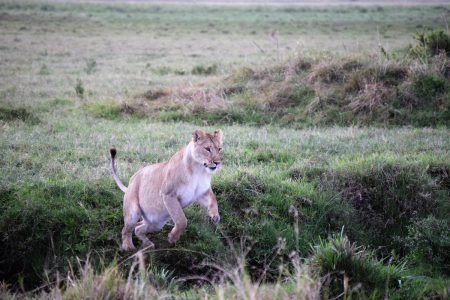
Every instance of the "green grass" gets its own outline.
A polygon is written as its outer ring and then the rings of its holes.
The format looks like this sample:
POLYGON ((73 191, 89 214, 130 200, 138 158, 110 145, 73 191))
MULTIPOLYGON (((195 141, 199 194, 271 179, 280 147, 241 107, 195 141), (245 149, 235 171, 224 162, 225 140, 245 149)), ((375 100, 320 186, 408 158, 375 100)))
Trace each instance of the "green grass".
POLYGON ((427 26, 445 27, 441 7, 425 6, 372 7, 326 7, 214 6, 150 5, 51 3, 1 1, 0 37, 2 64, 0 71, 0 243, 0 297, 75 298, 156 298, 160 297, 270 299, 334 298, 340 294, 356 298, 445 298, 448 294, 449 178, 450 158, 448 58, 444 55, 408 56, 408 43, 415 43, 414 33, 427 26), (189 141, 196 128, 210 130, 221 128, 225 136, 223 168, 213 179, 212 186, 217 195, 222 219, 218 227, 209 222, 205 212, 197 205, 187 208, 188 230, 173 248, 166 241, 171 225, 151 236, 157 248, 142 256, 119 252, 122 217, 122 194, 110 177, 108 148, 118 148, 117 169, 125 184, 141 166, 166 160, 189 141), (386 48, 384 58, 377 43, 386 48))
MULTIPOLYGON (((402 240, 408 236, 407 226, 413 226, 413 221, 432 212, 438 218, 445 218, 449 190, 443 183, 437 184, 429 166, 448 168, 450 141, 447 129, 317 129, 300 131, 272 128, 256 129, 252 127, 235 126, 223 128, 226 139, 225 159, 227 167, 213 179, 213 188, 217 194, 222 215, 221 232, 208 223, 205 213, 194 206, 187 209, 189 224, 187 231, 176 248, 152 254, 159 265, 175 271, 176 276, 182 277, 192 273, 201 274, 209 268, 198 268, 203 260, 216 260, 230 255, 225 237, 246 237, 253 246, 247 257, 255 277, 258 269, 268 267, 267 279, 276 279, 276 264, 266 266, 265 258, 280 238, 286 239, 286 250, 278 259, 298 248, 300 256, 308 256, 310 245, 345 226, 348 236, 362 244, 387 247, 382 252, 388 253, 394 249, 399 253, 406 250, 402 240), (300 215, 300 231, 297 239, 293 226, 294 218, 288 211, 295 206, 300 215), (358 201, 361 191, 368 206, 361 206, 358 201), (383 196, 399 202, 382 204, 383 196), (385 222, 389 224, 391 231, 386 231, 385 222), (292 175, 297 170, 302 174, 292 175)), ((107 260, 124 257, 118 253, 121 225, 121 192, 114 186, 109 174, 107 148, 112 145, 118 148, 118 171, 125 182, 141 165, 166 159, 182 145, 187 143, 194 126, 187 124, 156 124, 139 121, 130 122, 102 120, 78 116, 52 123, 54 133, 49 133, 47 128, 38 125, 21 129, 11 128, 5 132, 9 139, 2 139, 2 202, 1 229, 4 245, 1 256, 9 259, 3 262, 2 270, 11 278, 18 271, 25 272, 28 285, 39 281, 40 270, 44 265, 50 270, 66 271, 67 263, 90 252, 107 260)), ((157 247, 163 249, 167 247, 168 226, 162 232, 152 235, 157 247)))

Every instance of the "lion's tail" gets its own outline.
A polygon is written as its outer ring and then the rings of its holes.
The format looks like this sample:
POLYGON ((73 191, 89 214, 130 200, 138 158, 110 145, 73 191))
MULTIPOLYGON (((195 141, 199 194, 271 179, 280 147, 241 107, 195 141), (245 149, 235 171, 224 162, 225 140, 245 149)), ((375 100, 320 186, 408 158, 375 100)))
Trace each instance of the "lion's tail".
POLYGON ((111 160, 111 170, 112 176, 118 186, 124 193, 127 191, 127 187, 123 184, 119 178, 116 173, 115 162, 115 157, 117 153, 116 149, 114 148, 110 148, 111 160))

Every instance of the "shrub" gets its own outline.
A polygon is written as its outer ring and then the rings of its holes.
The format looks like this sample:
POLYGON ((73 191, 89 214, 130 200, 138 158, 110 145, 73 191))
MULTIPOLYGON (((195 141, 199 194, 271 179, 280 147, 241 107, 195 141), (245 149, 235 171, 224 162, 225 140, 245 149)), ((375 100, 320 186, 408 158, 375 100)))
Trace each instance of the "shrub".
POLYGON ((435 268, 444 270, 448 274, 450 274, 450 222, 448 219, 444 220, 436 219, 433 215, 426 218, 417 220, 412 224, 408 226, 408 235, 406 239, 406 243, 408 247, 414 254, 419 263, 430 264, 434 265, 435 268))
POLYGON ((421 107, 433 106, 436 102, 436 98, 447 90, 448 83, 445 79, 437 75, 433 74, 425 74, 416 78, 413 83, 412 89, 414 93, 418 98, 419 103, 421 107))
POLYGON ((442 30, 431 30, 433 31, 422 32, 416 34, 415 39, 419 42, 418 49, 413 48, 412 52, 420 54, 424 52, 424 50, 431 55, 436 55, 443 51, 446 55, 450 55, 450 37, 447 33, 442 30))

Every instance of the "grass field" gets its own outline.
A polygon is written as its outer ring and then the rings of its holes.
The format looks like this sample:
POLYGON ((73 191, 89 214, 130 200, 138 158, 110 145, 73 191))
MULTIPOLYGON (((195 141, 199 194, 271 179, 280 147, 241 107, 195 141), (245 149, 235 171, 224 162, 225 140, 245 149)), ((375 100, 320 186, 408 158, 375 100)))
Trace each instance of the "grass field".
POLYGON ((21 1, 0 1, 0 240, 0 297, 139 299, 172 297, 229 299, 330 299, 336 297, 411 299, 449 297, 450 225, 450 130, 450 52, 427 53, 426 43, 418 46, 417 34, 430 28, 447 30, 450 8, 444 0, 434 5, 371 5, 365 1, 363 6, 216 5, 92 3, 21 1), (225 134, 224 168, 212 179, 222 216, 221 225, 213 226, 198 205, 187 208, 188 230, 174 248, 166 242, 171 226, 152 236, 157 250, 145 252, 145 256, 119 252, 122 217, 122 194, 110 176, 108 147, 118 148, 118 174, 125 182, 143 165, 165 160, 190 141, 192 131, 198 128, 210 131, 219 127, 225 134))

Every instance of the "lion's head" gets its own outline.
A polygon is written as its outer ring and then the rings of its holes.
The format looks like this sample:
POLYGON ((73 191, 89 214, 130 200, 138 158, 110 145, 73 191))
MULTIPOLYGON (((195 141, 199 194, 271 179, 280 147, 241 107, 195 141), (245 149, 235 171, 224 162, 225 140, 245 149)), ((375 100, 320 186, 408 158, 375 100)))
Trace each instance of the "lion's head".
POLYGON ((222 148, 223 133, 219 130, 214 131, 212 134, 204 132, 200 130, 195 130, 192 135, 193 135, 193 139, 192 139, 194 147, 192 153, 194 160, 203 165, 208 171, 213 172, 221 168, 222 148))

